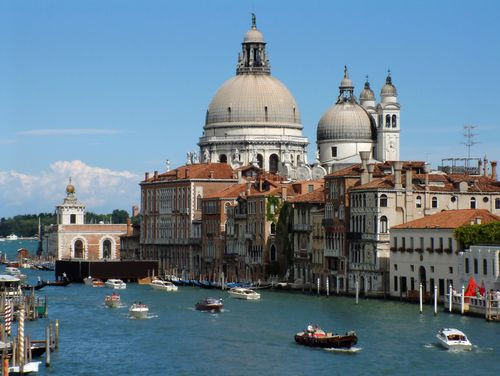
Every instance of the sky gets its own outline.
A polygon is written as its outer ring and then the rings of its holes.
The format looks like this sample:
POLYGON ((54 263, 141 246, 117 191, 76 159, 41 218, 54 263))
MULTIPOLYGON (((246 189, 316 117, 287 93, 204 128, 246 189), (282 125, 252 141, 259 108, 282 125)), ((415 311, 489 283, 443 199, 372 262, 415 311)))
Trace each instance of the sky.
POLYGON ((128 210, 139 201, 139 183, 146 171, 164 171, 167 158, 173 167, 184 164, 187 151, 197 150, 207 107, 219 87, 234 74, 243 36, 251 25, 251 12, 256 13, 258 27, 265 37, 273 75, 282 81, 295 97, 301 112, 305 135, 309 138, 309 160, 314 160, 317 122, 337 98, 344 65, 348 66, 358 97, 367 74, 377 98, 390 68, 401 106, 401 160, 425 160, 435 167, 445 158, 467 156, 463 133, 464 125, 475 125, 471 156, 500 160, 500 128, 498 110, 500 91, 500 24, 498 20, 500 1, 433 1, 355 1, 185 0, 181 1, 129 0, 22 0, 0 0, 0 218, 27 213, 52 212, 62 200, 69 175, 73 179, 78 197, 93 212, 109 212, 116 208, 128 210))

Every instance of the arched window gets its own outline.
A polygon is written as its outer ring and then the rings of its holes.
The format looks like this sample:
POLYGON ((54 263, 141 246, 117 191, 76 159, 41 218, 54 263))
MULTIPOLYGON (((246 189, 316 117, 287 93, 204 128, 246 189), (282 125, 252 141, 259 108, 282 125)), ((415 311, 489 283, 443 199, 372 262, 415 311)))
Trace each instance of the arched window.
POLYGON ((219 158, 219 162, 222 163, 227 163, 227 156, 225 154, 221 154, 219 158))
POLYGON ((388 113, 386 116, 386 127, 390 127, 391 117, 388 113))
POLYGON ((381 233, 387 233, 388 231, 388 221, 386 216, 382 216, 380 219, 380 229, 381 233))
POLYGON ((475 197, 471 197, 470 202, 470 209, 476 209, 476 201, 475 197))
POLYGON ((276 261, 277 259, 276 248, 274 244, 272 246, 271 244, 270 253, 270 258, 272 262, 276 261))
POLYGON ((259 168, 263 168, 263 156, 260 154, 257 155, 257 159, 259 167, 259 168))
POLYGON ((416 199, 416 208, 421 208, 422 204, 422 200, 421 196, 417 196, 416 199))
POLYGON ((383 194, 380 197, 380 207, 387 207, 387 195, 383 194))
POLYGON ((278 155, 274 154, 272 154, 269 158, 269 171, 273 173, 279 172, 278 171, 278 167, 279 159, 278 155))
POLYGON ((271 235, 274 235, 276 232, 276 227, 275 223, 271 223, 270 230, 271 235))
POLYGON ((84 258, 84 246, 82 240, 79 239, 75 241, 74 246, 74 257, 77 258, 84 258))
POLYGON ((106 239, 103 243, 102 248, 103 246, 103 257, 104 259, 108 259, 111 258, 111 251, 112 245, 110 240, 108 239, 106 239))
POLYGON ((438 208, 438 201, 437 197, 434 196, 433 198, 432 196, 431 203, 432 208, 438 208))
POLYGON ((197 195, 196 204, 196 210, 202 210, 202 198, 200 194, 197 195))
POLYGON ((392 126, 393 128, 397 127, 397 117, 396 115, 392 115, 392 126))
POLYGON ((495 209, 500 209, 500 198, 496 198, 495 201, 495 209))

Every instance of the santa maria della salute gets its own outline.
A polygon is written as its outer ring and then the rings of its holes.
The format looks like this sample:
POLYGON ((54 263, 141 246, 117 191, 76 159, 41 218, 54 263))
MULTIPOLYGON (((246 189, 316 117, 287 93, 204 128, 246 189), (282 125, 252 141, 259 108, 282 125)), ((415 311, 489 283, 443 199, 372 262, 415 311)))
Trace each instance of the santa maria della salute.
POLYGON ((380 103, 376 102, 375 95, 367 79, 358 101, 354 93, 354 85, 350 78, 346 67, 341 81, 337 100, 320 118, 317 128, 317 160, 310 164, 307 158, 308 139, 303 136, 300 112, 294 97, 283 83, 272 76, 263 33, 257 27, 255 15, 253 15, 251 29, 244 35, 241 52, 238 57, 236 75, 224 83, 215 94, 207 109, 203 134, 199 141, 201 163, 214 162, 228 163, 234 168, 250 165, 293 179, 319 178, 328 173, 360 161, 359 152, 368 152, 371 162, 399 161, 400 127, 400 106, 397 100, 397 92, 389 72, 380 93, 380 103))

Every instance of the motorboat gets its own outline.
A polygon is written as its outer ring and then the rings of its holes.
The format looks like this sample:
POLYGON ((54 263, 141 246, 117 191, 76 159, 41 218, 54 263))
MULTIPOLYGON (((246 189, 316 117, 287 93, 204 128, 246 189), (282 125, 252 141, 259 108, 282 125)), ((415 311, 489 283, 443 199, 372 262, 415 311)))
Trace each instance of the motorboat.
POLYGON ((119 279, 109 279, 105 282, 105 286, 110 288, 117 289, 126 289, 126 283, 119 279))
POLYGON ((241 299, 252 300, 256 300, 260 299, 261 295, 253 290, 251 289, 239 287, 233 287, 235 288, 231 288, 228 292, 231 297, 241 299))
POLYGON ((195 307, 197 310, 204 311, 219 312, 222 310, 223 306, 223 302, 222 298, 207 298, 198 302, 195 307))
POLYGON ((31 362, 25 363, 22 367, 18 365, 9 367, 8 372, 9 375, 22 375, 34 373, 38 373, 39 369, 40 361, 34 361, 36 362, 31 362))
POLYGON ((129 309, 129 313, 131 317, 138 319, 146 319, 149 312, 149 308, 146 305, 139 302, 140 303, 134 303, 129 309))
POLYGON ((84 278, 84 283, 89 286, 96 287, 104 287, 104 282, 101 280, 97 278, 93 278, 89 276, 90 277, 84 278))
POLYGON ((121 298, 119 294, 115 293, 108 295, 105 298, 105 303, 107 307, 112 308, 117 308, 120 306, 121 302, 121 298))
POLYGON ((21 273, 20 269, 16 267, 7 266, 9 267, 6 267, 5 272, 10 275, 20 279, 22 281, 26 280, 27 279, 27 275, 21 273))
POLYGON ((438 340, 440 345, 447 349, 452 350, 472 350, 472 345, 465 334, 461 331, 457 329, 451 328, 444 328, 439 330, 436 336, 438 340))
POLYGON ((153 280, 150 284, 150 285, 153 289, 165 291, 178 291, 178 287, 173 284, 172 282, 159 279, 153 279, 153 280))
POLYGON ((18 236, 14 234, 13 234, 6 236, 6 238, 5 239, 9 241, 18 240, 18 236))
POLYGON ((10 298, 22 296, 21 284, 21 280, 17 277, 11 275, 1 274, 0 277, 0 294, 10 298))
POLYGON ((317 326, 308 325, 307 329, 295 335, 295 341, 300 344, 311 347, 324 348, 350 348, 356 344, 358 339, 356 333, 353 331, 349 331, 344 334, 336 334, 329 332, 330 333, 325 332, 317 326))

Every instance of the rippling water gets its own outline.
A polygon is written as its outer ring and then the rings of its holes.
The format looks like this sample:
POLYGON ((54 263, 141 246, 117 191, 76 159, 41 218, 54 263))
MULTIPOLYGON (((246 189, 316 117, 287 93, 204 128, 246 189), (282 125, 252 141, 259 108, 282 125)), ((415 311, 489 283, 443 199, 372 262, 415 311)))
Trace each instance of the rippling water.
MULTIPOLYGON (((335 297, 330 298, 269 291, 263 291, 261 300, 253 302, 229 298, 225 292, 186 287, 171 293, 152 290, 149 286, 129 284, 126 290, 120 292, 125 308, 109 309, 103 305, 104 296, 112 290, 75 284, 65 288, 47 287, 39 291, 49 296, 49 315, 51 320, 58 318, 60 323, 60 349, 52 355, 52 366, 49 370, 42 367, 42 375, 264 375, 334 375, 346 372, 350 375, 447 375, 451 374, 500 375, 500 325, 477 318, 463 317, 440 312, 434 317, 431 306, 425 306, 423 315, 418 314, 418 306, 389 301, 363 300, 356 306, 353 298, 335 297), (295 344, 293 335, 309 323, 317 323, 326 330, 341 332, 354 329, 359 336, 358 353, 342 353, 308 348, 295 344), (466 332, 476 347, 472 352, 455 353, 446 351, 436 346, 435 334, 440 327, 455 327, 466 332), (209 295, 224 298, 225 308, 221 314, 202 313, 193 309, 196 301, 209 295), (138 300, 148 304, 152 318, 145 320, 128 319, 128 306, 138 300)), ((36 322, 28 322, 26 328, 31 337, 43 338, 43 329, 48 321, 44 319, 36 322)), ((28 271, 33 282, 39 274, 43 278, 54 278, 51 272, 28 271)))

